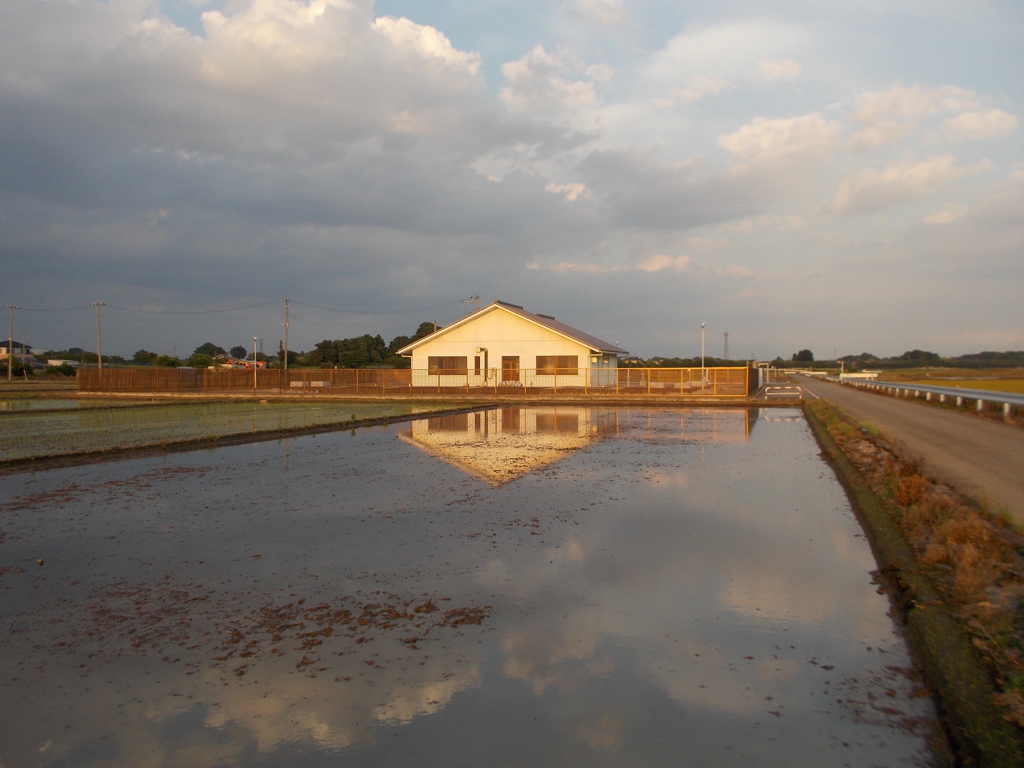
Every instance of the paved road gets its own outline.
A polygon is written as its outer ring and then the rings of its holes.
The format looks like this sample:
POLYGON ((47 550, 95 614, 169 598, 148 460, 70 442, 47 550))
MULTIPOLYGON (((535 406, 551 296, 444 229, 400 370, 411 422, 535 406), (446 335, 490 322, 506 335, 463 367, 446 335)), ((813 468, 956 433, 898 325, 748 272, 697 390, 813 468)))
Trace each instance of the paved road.
POLYGON ((862 391, 854 388, 801 376, 796 381, 810 397, 820 397, 833 402, 857 421, 871 423, 889 440, 905 447, 909 455, 921 459, 926 474, 955 488, 962 493, 984 504, 993 512, 1005 512, 1019 525, 1024 526, 1024 430, 1000 422, 928 405, 921 402, 862 391))

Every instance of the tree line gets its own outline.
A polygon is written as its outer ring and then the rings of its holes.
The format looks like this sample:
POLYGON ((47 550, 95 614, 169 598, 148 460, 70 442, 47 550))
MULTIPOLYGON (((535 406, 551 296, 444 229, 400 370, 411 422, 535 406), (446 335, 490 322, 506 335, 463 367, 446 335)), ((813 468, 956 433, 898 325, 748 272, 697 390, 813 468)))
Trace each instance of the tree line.
MULTIPOLYGON (((308 351, 299 352, 288 350, 288 368, 409 368, 410 360, 397 355, 397 350, 435 331, 437 326, 431 322, 422 322, 411 336, 399 335, 387 343, 380 334, 332 340, 324 339, 308 351)), ((843 356, 833 360, 816 360, 811 350, 803 349, 792 354, 788 360, 780 356, 771 362, 776 367, 844 366, 847 371, 932 367, 967 368, 1009 368, 1024 367, 1024 351, 986 351, 945 358, 933 352, 916 349, 891 357, 880 357, 867 352, 843 356)), ((252 350, 240 345, 226 349, 211 342, 204 342, 185 358, 138 349, 130 359, 115 355, 103 355, 104 365, 143 365, 161 367, 186 367, 203 368, 225 363, 230 359, 247 360, 252 358, 252 350)), ((711 356, 686 358, 654 356, 648 359, 631 358, 620 362, 621 367, 674 368, 727 367, 747 366, 749 360, 729 360, 711 356)), ((56 358, 94 366, 97 361, 96 353, 74 347, 64 350, 50 350, 34 355, 40 361, 56 358)), ((278 354, 269 356, 257 351, 256 358, 271 368, 284 366, 284 350, 279 347, 278 354)), ((74 367, 65 365, 48 367, 45 373, 74 375, 74 367)), ((32 375, 32 368, 15 362, 15 374, 32 375)))
MULTIPOLYGON (((409 368, 409 359, 398 355, 397 350, 433 332, 437 326, 431 322, 421 322, 412 336, 400 335, 386 343, 381 335, 366 334, 358 337, 320 341, 308 352, 287 351, 288 368, 409 368)), ((130 358, 114 355, 103 355, 103 365, 140 365, 160 367, 186 367, 203 368, 220 365, 232 360, 251 360, 254 352, 240 344, 226 349, 212 342, 205 342, 197 347, 190 356, 183 358, 139 349, 130 358)), ((96 365, 97 354, 73 347, 65 350, 43 352, 36 355, 40 359, 56 358, 73 361, 88 365, 96 365)), ((255 360, 265 362, 269 368, 284 367, 283 344, 276 355, 266 355, 260 351, 255 353, 255 360)), ((63 373, 66 371, 47 369, 47 373, 63 373)), ((72 367, 64 365, 70 375, 75 371, 72 367)))

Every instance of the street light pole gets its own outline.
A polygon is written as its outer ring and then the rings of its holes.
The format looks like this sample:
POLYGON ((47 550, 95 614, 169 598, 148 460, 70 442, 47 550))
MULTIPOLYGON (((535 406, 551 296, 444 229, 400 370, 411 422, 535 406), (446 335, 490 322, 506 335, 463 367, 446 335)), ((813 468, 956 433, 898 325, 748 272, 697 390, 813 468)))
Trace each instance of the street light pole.
POLYGON ((14 305, 7 305, 9 312, 9 333, 7 349, 8 349, 8 364, 7 377, 8 381, 12 381, 13 361, 13 332, 14 310, 20 308, 14 305))
POLYGON ((257 360, 256 356, 257 342, 257 337, 253 337, 253 368, 254 376, 253 380, 254 386, 254 396, 256 395, 257 387, 257 360))
POLYGON ((102 359, 101 336, 101 307, 106 305, 102 302, 97 301, 89 303, 96 308, 97 332, 97 367, 100 377, 102 370, 102 359))
POLYGON ((706 323, 702 322, 701 325, 701 339, 702 347, 701 358, 702 380, 702 389, 706 387, 705 357, 705 329, 706 323))
POLYGON ((288 368, 288 347, 289 317, 289 298, 282 298, 284 305, 284 332, 283 355, 283 368, 286 372, 288 368))

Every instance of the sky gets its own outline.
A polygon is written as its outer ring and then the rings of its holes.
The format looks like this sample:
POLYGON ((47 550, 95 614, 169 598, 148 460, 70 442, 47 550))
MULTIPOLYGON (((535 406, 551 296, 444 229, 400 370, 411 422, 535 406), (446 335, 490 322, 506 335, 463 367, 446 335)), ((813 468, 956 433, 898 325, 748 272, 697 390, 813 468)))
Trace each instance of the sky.
POLYGON ((129 357, 138 349, 186 356, 203 343, 278 351, 288 299, 288 349, 306 351, 325 338, 411 335, 423 320, 445 325, 498 298, 549 315, 643 357, 700 355, 703 331, 707 354, 764 359, 810 349, 817 359, 867 352, 886 357, 919 348, 945 355, 1024 349, 1024 5, 1015 0, 398 0, 5 0, 0 5, 0 264, 8 333, 39 350, 78 347, 129 357))

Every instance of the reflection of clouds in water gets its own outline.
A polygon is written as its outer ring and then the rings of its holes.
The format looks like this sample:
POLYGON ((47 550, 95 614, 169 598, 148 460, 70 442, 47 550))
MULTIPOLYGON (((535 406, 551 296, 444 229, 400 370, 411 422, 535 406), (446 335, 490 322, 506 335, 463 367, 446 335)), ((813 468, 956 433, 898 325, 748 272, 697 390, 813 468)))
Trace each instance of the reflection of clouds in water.
POLYGON ((679 490, 688 488, 690 484, 690 478, 687 472, 680 470, 674 471, 643 469, 639 474, 642 479, 646 482, 654 485, 667 486, 679 490))
POLYGON ((507 677, 524 681, 537 696, 541 695, 552 685, 564 691, 573 689, 581 679, 608 674, 613 670, 610 657, 596 654, 598 639, 603 633, 597 612, 592 609, 586 609, 567 616, 558 621, 528 621, 509 632, 502 640, 501 649, 505 656, 503 671, 507 677))
POLYGON ((594 719, 579 723, 574 730, 577 738, 591 748, 609 752, 619 752, 625 740, 625 733, 628 723, 628 717, 621 713, 603 713, 594 719))
MULTIPOLYGON (((336 751, 371 738, 375 725, 400 723, 441 711, 459 691, 479 686, 482 678, 478 663, 469 656, 475 644, 455 649, 431 643, 429 656, 417 662, 391 664, 384 668, 369 669, 357 657, 332 665, 331 672, 313 676, 289 669, 292 665, 268 659, 239 681, 211 667, 191 676, 182 667, 157 660, 132 658, 129 653, 102 668, 95 676, 115 682, 111 685, 100 684, 58 664, 48 665, 43 674, 53 695, 17 706, 17 720, 61 724, 45 736, 31 736, 20 745, 21 754, 45 753, 47 763, 74 760, 98 738, 106 744, 111 768, 177 764, 200 767, 228 764, 252 752, 271 753, 289 744, 308 745, 324 751, 336 751)), ((13 701, 2 706, 6 722, 14 722, 13 701)), ((7 758, 16 739, 8 738, 7 758)), ((36 765, 34 759, 9 764, 36 765)))
POLYGON ((389 701, 378 706, 374 712, 379 722, 391 724, 406 723, 419 716, 437 713, 460 691, 480 685, 482 678, 481 672, 477 666, 459 665, 461 674, 447 673, 445 679, 414 686, 403 686, 391 690, 389 701))

